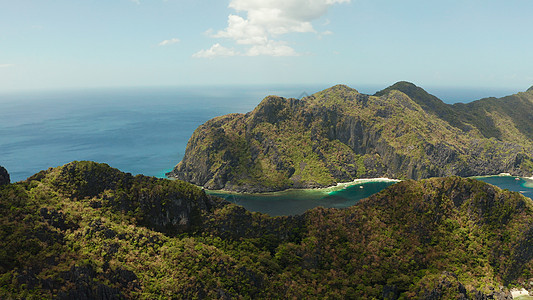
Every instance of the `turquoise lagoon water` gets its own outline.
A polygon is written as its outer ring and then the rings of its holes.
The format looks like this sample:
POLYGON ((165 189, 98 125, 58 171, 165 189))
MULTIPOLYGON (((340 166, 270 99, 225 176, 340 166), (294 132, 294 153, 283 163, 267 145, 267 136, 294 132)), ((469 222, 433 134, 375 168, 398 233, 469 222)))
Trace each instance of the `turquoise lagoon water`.
POLYGON ((533 178, 522 178, 518 177, 508 176, 494 175, 496 176, 472 177, 474 178, 494 185, 499 187, 503 189, 507 189, 511 191, 518 192, 525 196, 533 199, 533 178))
POLYGON ((241 205, 251 211, 263 212, 273 216, 301 214, 307 210, 319 206, 331 208, 343 208, 351 206, 355 204, 360 200, 368 197, 378 192, 395 183, 396 181, 375 179, 377 180, 357 180, 353 184, 330 188, 322 189, 290 190, 272 193, 248 194, 213 192, 209 192, 210 194, 221 197, 231 202, 241 205))
MULTIPOLYGON (((75 160, 89 160, 106 163, 125 172, 161 177, 182 159, 188 139, 199 125, 216 116, 234 112, 249 112, 267 95, 279 95, 285 97, 299 97, 305 94, 311 94, 329 86, 283 86, 273 87, 257 86, 235 87, 196 87, 100 89, 35 92, 0 93, 0 164, 10 172, 12 182, 23 180, 41 170, 62 165, 75 160)), ((334 207, 340 208, 349 206, 389 186, 394 182, 370 181, 360 181, 352 185, 323 190, 288 191, 276 193, 252 195, 234 194, 216 194, 252 210, 277 215, 296 214, 317 206, 334 207)), ((533 197, 533 180, 517 179, 513 177, 491 176, 478 179, 533 197)), ((442 91, 444 101, 453 102, 461 100, 466 91, 442 91)), ((380 87, 359 88, 360 92, 372 94, 380 87)))
MULTIPOLYGON (((382 190, 391 185, 396 183, 396 181, 376 179, 374 180, 357 180, 352 184, 346 185, 340 188, 338 187, 323 189, 295 190, 291 190, 273 193, 251 194, 228 193, 218 192, 208 192, 211 194, 224 198, 229 201, 241 205, 251 211, 263 212, 273 216, 301 214, 307 210, 319 206, 331 208, 345 208, 354 205, 360 200, 368 197, 382 190)), ((521 193, 526 197, 533 198, 533 179, 497 175, 493 176, 474 177, 475 179, 489 183, 504 189, 521 193)))

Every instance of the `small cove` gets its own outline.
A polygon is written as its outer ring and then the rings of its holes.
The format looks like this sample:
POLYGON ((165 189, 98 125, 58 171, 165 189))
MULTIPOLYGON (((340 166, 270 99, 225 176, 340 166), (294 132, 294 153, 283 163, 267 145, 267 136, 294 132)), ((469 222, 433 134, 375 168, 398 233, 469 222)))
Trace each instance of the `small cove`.
POLYGON ((290 190, 280 192, 252 194, 219 192, 213 191, 208 193, 220 197, 242 206, 251 211, 255 211, 265 213, 273 216, 301 214, 310 209, 320 206, 330 208, 343 208, 351 206, 355 204, 360 200, 368 197, 378 192, 395 183, 395 181, 377 181, 355 182, 340 189, 330 189, 332 188, 320 189, 290 190))
MULTIPOLYGON (((381 191, 398 181, 383 179, 375 179, 373 180, 357 180, 352 183, 344 184, 340 186, 322 189, 289 190, 272 193, 261 193, 255 194, 235 193, 216 191, 208 191, 209 194, 221 197, 233 203, 243 206, 249 211, 265 213, 272 216, 293 215, 304 213, 305 211, 319 206, 329 208, 345 208, 354 205, 361 200, 381 191)), ((489 183, 508 190, 518 192, 529 198, 533 198, 533 179, 499 175, 489 176, 472 177, 475 179, 489 183)))

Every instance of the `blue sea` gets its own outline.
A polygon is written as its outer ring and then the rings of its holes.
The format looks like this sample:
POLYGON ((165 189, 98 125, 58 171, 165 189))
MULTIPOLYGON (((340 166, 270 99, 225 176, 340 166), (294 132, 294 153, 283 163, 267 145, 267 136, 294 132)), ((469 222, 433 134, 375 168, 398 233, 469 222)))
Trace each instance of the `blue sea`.
MULTIPOLYGON (((295 86, 211 86, 96 89, 51 91, 0 92, 0 164, 10 172, 12 182, 23 180, 41 170, 62 165, 75 160, 89 160, 108 164, 125 172, 161 177, 183 158, 188 139, 197 127, 213 117, 235 112, 244 113, 250 111, 267 95, 275 95, 298 98, 325 89, 329 85, 295 86)), ((254 211, 260 211, 274 215, 296 214, 319 205, 329 207, 346 207, 388 186, 392 182, 366 182, 335 191, 293 191, 263 195, 221 195, 254 211)), ((443 90, 436 94, 449 103, 468 101, 488 96, 480 91, 459 91, 443 90), (465 94, 478 98, 463 98, 465 94)), ((530 197, 532 189, 524 179, 498 177, 487 181, 505 188, 521 192, 530 197)), ((363 93, 374 94, 380 87, 368 86, 357 90, 363 93)), ((501 91, 493 96, 503 96, 513 92, 501 91)))
POLYGON ((34 92, 23 92, 0 95, 0 162, 10 173, 12 181, 20 181, 43 169, 59 166, 74 160, 89 160, 106 163, 123 171, 138 174, 161 177, 182 159, 188 140, 195 128, 213 117, 234 112, 249 112, 267 95, 274 94, 290 97, 297 97, 310 87, 279 88, 273 89, 258 87, 192 87, 190 88, 142 88, 81 90, 34 92))

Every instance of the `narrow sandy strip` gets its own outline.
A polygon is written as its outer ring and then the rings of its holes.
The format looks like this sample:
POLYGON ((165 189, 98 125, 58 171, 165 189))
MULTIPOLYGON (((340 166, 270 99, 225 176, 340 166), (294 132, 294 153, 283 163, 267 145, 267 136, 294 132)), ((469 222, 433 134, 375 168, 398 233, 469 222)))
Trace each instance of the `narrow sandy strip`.
POLYGON ((523 288, 521 289, 512 289, 511 292, 513 298, 517 298, 521 296, 529 296, 529 292, 523 288))
MULTIPOLYGON (((327 194, 345 189, 351 186, 358 185, 362 185, 366 183, 375 182, 398 182, 402 181, 397 179, 383 178, 368 178, 364 179, 356 179, 353 181, 338 183, 335 185, 329 187, 321 188, 295 189, 294 188, 285 190, 272 192, 252 193, 251 194, 279 195, 296 191, 301 192, 317 192, 327 194)), ((250 194, 248 193, 236 192, 232 191, 222 190, 209 190, 209 192, 224 194, 250 194)), ((198 187, 202 188, 201 186, 198 187)))

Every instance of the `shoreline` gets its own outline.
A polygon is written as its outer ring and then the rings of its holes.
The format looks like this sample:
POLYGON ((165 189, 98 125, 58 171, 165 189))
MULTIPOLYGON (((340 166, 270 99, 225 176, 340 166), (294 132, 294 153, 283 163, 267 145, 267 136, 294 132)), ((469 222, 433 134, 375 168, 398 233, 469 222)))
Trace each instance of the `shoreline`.
MULTIPOLYGON (((197 186, 202 189, 207 193, 225 194, 244 195, 277 195, 288 194, 294 192, 303 192, 301 193, 311 192, 315 193, 320 192, 324 194, 329 194, 333 192, 339 191, 355 185, 361 185, 372 182, 400 182, 403 180, 383 177, 378 177, 376 178, 361 178, 346 182, 341 182, 331 186, 322 188, 305 188, 307 189, 291 188, 279 191, 254 193, 244 192, 240 192, 224 190, 208 190, 201 186, 197 186)), ((525 180, 524 187, 533 189, 533 177, 528 177, 514 176, 509 173, 498 173, 500 174, 486 175, 481 175, 466 177, 467 178, 476 179, 494 177, 506 177, 519 178, 525 180)))
MULTIPOLYGON (((516 298, 527 297, 531 297, 528 291, 524 288, 513 288, 515 289, 511 289, 511 294, 514 300, 516 298)), ((530 299, 528 298, 523 298, 526 299, 530 299)))
POLYGON ((377 178, 368 178, 356 179, 352 181, 346 182, 342 182, 332 186, 321 188, 308 188, 304 189, 292 188, 279 191, 255 193, 239 192, 223 190, 210 190, 200 187, 207 193, 228 194, 251 195, 278 195, 288 193, 296 192, 300 192, 304 193, 308 192, 328 194, 338 191, 343 190, 351 186, 357 185, 361 185, 366 183, 375 182, 400 182, 401 180, 397 179, 393 179, 382 177, 377 178))
POLYGON ((493 175, 477 176, 467 177, 470 178, 477 179, 481 178, 498 177, 509 177, 524 180, 525 182, 521 185, 525 188, 533 189, 533 175, 532 177, 528 177, 514 176, 509 173, 499 173, 501 174, 493 175))
MULTIPOLYGON (((527 177, 515 176, 510 173, 498 173, 500 174, 484 175, 478 175, 467 177, 465 178, 471 178, 476 179, 474 178, 491 177, 513 177, 524 178, 524 179, 529 177, 527 177)), ((533 178, 532 176, 531 178, 533 178)))

